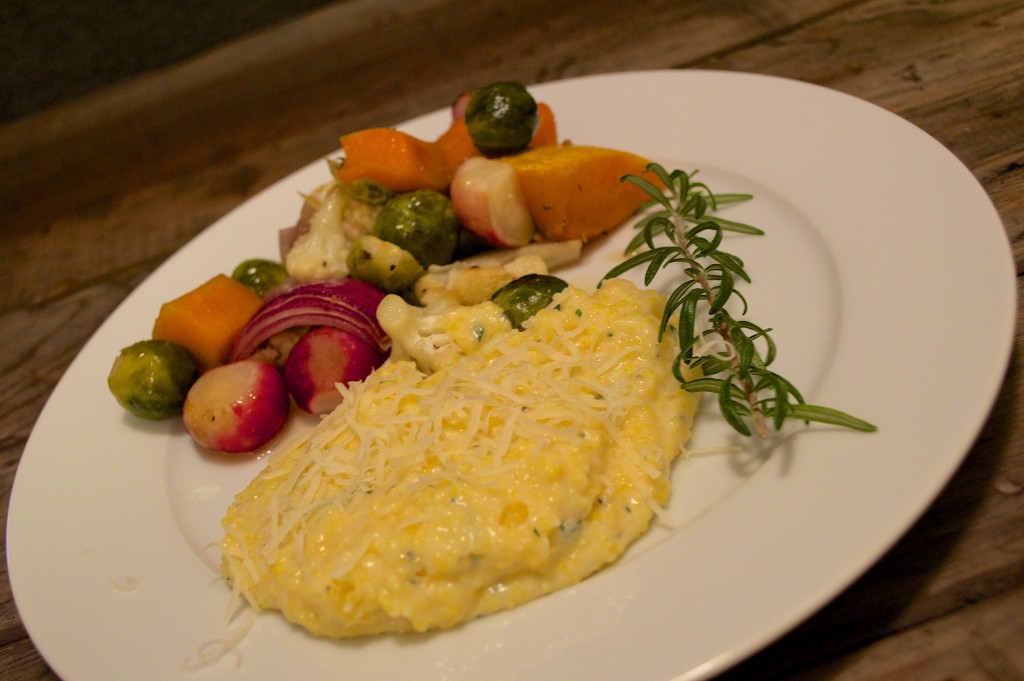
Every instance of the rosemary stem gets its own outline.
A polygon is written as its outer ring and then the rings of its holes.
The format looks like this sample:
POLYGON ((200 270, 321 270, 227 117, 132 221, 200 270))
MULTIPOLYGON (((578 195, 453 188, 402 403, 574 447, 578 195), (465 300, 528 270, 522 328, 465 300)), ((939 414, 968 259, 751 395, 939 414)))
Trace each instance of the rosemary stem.
MULTIPOLYGON (((750 409, 755 430, 758 436, 763 439, 768 438, 769 432, 765 417, 752 380, 747 376, 741 375, 739 358, 730 339, 730 328, 727 321, 720 319, 717 323, 714 330, 722 339, 731 354, 730 365, 750 409)), ((670 234, 671 241, 681 250, 692 264, 695 271, 695 279, 705 292, 707 302, 709 306, 713 306, 716 300, 715 291, 706 274, 705 268, 701 265, 692 249, 692 244, 687 241, 680 241, 678 234, 683 220, 673 212, 672 219, 676 227, 670 234)))

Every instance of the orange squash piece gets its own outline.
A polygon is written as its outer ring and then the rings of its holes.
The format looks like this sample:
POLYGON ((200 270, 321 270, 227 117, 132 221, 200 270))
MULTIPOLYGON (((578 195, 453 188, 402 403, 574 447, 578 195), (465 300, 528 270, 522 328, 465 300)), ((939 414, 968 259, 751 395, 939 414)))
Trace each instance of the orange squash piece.
POLYGON ((637 211, 649 197, 641 188, 620 179, 627 174, 643 174, 649 162, 646 158, 627 152, 591 146, 564 144, 556 146, 543 146, 500 159, 515 168, 518 180, 538 230, 547 240, 562 241, 575 239, 590 240, 616 227, 637 211))
POLYGON ((234 339, 244 326, 262 305, 264 300, 249 287, 223 274, 219 274, 195 289, 162 305, 151 334, 154 339, 172 341, 188 348, 203 371, 224 363, 234 339))
POLYGON ((422 140, 403 132, 388 128, 369 128, 341 136, 340 142, 345 154, 344 162, 335 171, 335 178, 342 182, 349 182, 363 178, 372 180, 399 192, 423 188, 446 191, 453 175, 448 158, 441 147, 433 142, 422 140))
POLYGON ((538 105, 538 124, 530 145, 531 148, 554 145, 558 143, 557 127, 555 117, 553 111, 550 106, 545 103, 541 102, 538 105))
MULTIPOLYGON (((403 132, 389 128, 369 128, 341 136, 340 142, 346 158, 333 172, 339 182, 349 182, 363 178, 372 180, 399 192, 427 188, 446 193, 455 170, 468 158, 482 155, 470 137, 464 118, 459 118, 434 142, 423 140, 403 132)), ((538 103, 538 125, 530 147, 557 145, 557 128, 553 111, 547 104, 538 103)))
POLYGON ((454 120, 451 125, 435 142, 444 154, 453 173, 461 163, 470 158, 482 155, 470 137, 465 119, 461 117, 454 120))

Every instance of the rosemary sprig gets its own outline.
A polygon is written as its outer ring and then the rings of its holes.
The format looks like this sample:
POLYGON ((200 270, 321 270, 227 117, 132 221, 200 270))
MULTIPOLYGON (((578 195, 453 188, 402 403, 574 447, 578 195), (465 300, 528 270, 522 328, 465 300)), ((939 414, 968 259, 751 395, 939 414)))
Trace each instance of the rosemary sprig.
POLYGON ((737 280, 751 281, 740 258, 719 249, 726 231, 760 236, 764 232, 756 227, 710 215, 721 206, 751 199, 750 194, 715 194, 703 183, 692 179, 697 174, 676 170, 669 172, 654 162, 646 168, 662 183, 664 189, 638 175, 627 175, 622 179, 643 188, 651 197, 648 211, 636 225, 637 233, 626 248, 627 259, 604 275, 604 279, 614 278, 637 267, 645 266, 644 282, 649 287, 661 270, 679 264, 687 277, 667 298, 660 329, 661 336, 674 327, 679 339, 680 352, 674 363, 674 375, 686 391, 716 393, 723 417, 739 434, 769 436, 769 422, 774 430, 780 430, 786 419, 818 422, 868 432, 876 430, 874 425, 835 409, 806 403, 798 389, 789 381, 769 368, 777 353, 769 330, 742 318, 747 313, 747 301, 736 287, 737 280), (701 368, 702 378, 686 379, 682 370, 684 365, 701 368), (739 320, 726 307, 735 298, 741 310, 739 320), (718 347, 719 351, 701 350, 718 347))

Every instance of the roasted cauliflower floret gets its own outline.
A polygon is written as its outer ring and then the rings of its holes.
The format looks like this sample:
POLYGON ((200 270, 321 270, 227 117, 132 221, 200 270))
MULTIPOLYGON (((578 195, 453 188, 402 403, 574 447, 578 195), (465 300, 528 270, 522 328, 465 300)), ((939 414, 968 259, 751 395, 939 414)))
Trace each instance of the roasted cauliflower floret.
POLYGON ((441 305, 473 305, 489 299, 499 289, 513 280, 528 274, 545 274, 578 261, 581 255, 582 244, 578 241, 535 243, 516 249, 489 251, 443 266, 430 266, 426 274, 417 281, 413 288, 413 293, 418 301, 426 307, 441 305))
POLYGON ((393 340, 391 359, 413 359, 424 373, 433 373, 455 363, 495 336, 512 329, 511 323, 500 307, 491 301, 485 301, 472 306, 457 305, 426 308, 411 305, 398 295, 390 294, 384 298, 377 310, 378 322, 393 340))
POLYGON ((544 260, 537 255, 525 255, 503 264, 473 264, 468 261, 458 262, 444 269, 433 269, 419 279, 414 286, 414 293, 418 301, 427 307, 459 305, 474 305, 489 300, 494 293, 510 282, 527 274, 548 274, 548 269, 544 260))
POLYGON ((343 191, 335 181, 319 189, 316 195, 306 199, 317 207, 306 232, 299 236, 284 258, 284 265, 290 275, 302 282, 341 278, 348 275, 347 259, 353 241, 370 231, 381 208, 356 200, 343 191))

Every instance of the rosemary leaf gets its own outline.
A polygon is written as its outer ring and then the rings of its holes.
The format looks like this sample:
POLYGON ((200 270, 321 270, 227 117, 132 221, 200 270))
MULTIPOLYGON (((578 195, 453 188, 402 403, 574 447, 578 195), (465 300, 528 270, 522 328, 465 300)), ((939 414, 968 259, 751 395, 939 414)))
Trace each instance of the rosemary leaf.
POLYGON ((723 416, 726 420, 736 431, 745 436, 751 436, 751 429, 741 415, 737 403, 732 399, 733 381, 728 379, 722 382, 722 388, 719 394, 719 406, 723 416))
POLYGON ((839 426, 865 432, 873 432, 877 430, 876 426, 863 420, 834 409, 822 406, 803 404, 789 404, 787 417, 807 421, 839 426))

